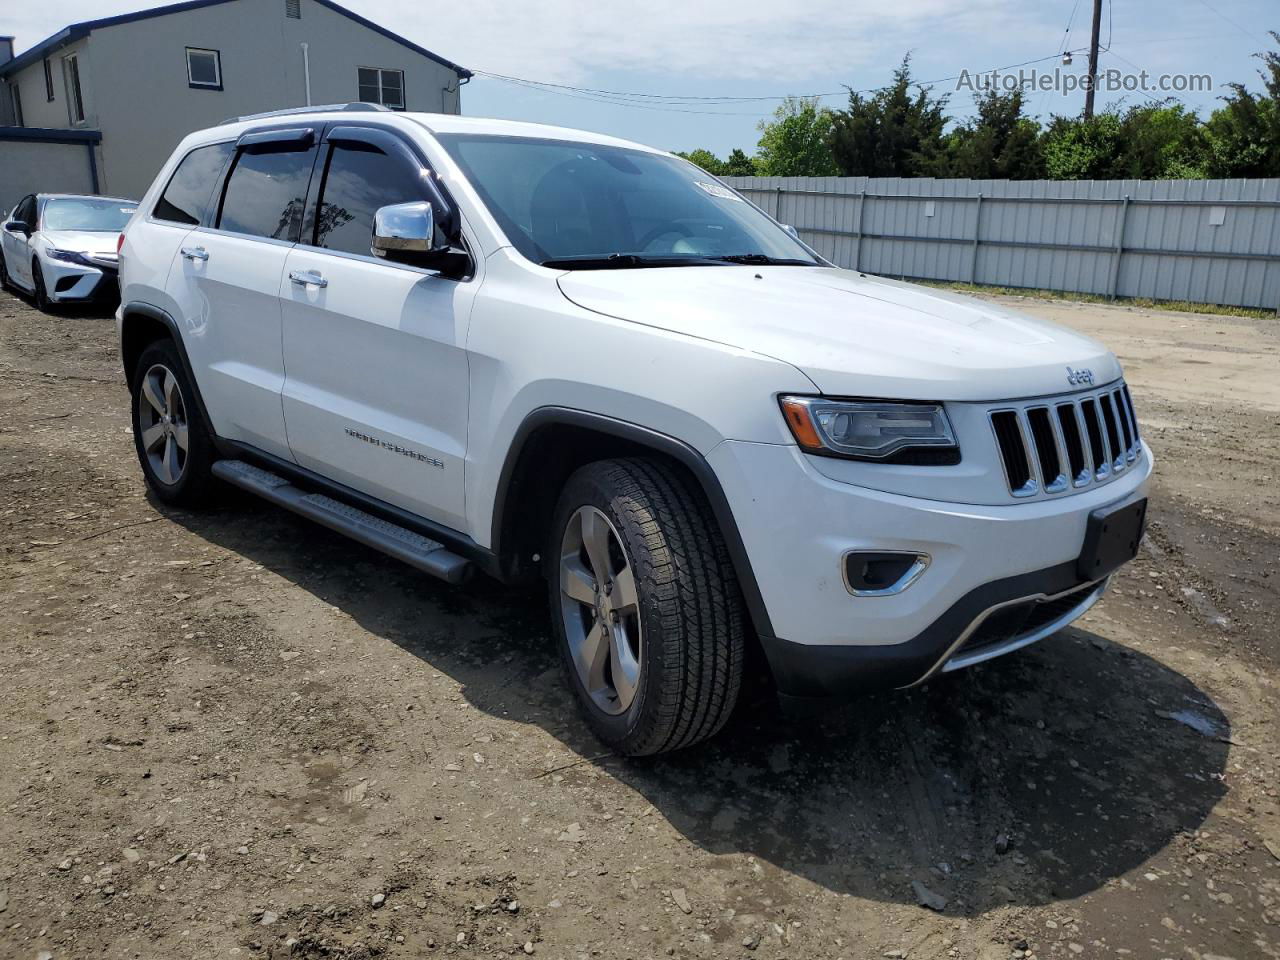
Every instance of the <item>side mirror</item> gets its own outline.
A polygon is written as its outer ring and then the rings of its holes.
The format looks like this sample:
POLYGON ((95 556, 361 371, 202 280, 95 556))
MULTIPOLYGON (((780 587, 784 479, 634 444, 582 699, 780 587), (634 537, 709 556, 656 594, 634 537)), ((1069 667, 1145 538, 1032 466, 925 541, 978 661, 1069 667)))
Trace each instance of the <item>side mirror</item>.
POLYGON ((14 233, 19 233, 25 236, 29 237, 31 233, 30 227, 25 222, 18 220, 10 220, 4 224, 4 229, 9 232, 14 233))
POLYGON ((469 255, 463 250, 456 249, 447 241, 442 245, 437 242, 435 215, 431 202, 417 201, 380 207, 375 213, 372 247, 373 255, 392 261, 439 271, 443 275, 458 278, 466 275, 471 265, 469 255))
POLYGON ((384 206, 375 211, 372 251, 376 256, 408 262, 443 250, 436 245, 434 212, 431 204, 425 200, 384 206))

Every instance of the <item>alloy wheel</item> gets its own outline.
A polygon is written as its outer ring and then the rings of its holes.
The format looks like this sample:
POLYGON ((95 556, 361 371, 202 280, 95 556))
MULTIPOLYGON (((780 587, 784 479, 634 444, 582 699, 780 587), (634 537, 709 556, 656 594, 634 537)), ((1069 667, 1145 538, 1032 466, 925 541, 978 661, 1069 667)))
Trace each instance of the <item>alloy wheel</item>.
POLYGON ((559 575, 564 632, 572 659, 584 688, 600 710, 613 716, 626 712, 636 698, 644 655, 637 588, 633 571, 615 527, 601 510, 585 505, 570 516, 562 538, 559 575))
POLYGON ((184 399, 176 377, 171 370, 161 364, 155 364, 148 369, 142 380, 138 405, 139 431, 143 451, 154 474, 162 482, 171 486, 178 483, 185 469, 189 450, 189 430, 184 399))

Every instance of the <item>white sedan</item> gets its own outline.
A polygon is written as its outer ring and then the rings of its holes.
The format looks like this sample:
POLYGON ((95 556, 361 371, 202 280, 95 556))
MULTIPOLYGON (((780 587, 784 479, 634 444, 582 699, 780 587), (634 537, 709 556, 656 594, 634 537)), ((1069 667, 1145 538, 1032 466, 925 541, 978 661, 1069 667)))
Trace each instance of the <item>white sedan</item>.
POLYGON ((0 286, 22 290, 33 297, 38 308, 45 311, 51 304, 110 299, 118 295, 118 238, 136 207, 135 201, 113 198, 56 194, 30 194, 18 202, 0 229, 0 286))

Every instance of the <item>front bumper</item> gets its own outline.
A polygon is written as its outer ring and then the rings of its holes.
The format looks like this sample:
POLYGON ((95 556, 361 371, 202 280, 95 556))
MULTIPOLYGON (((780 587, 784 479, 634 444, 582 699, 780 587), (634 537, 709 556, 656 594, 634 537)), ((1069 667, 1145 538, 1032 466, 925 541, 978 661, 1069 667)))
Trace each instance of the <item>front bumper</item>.
POLYGON ((708 454, 734 512, 773 630, 761 639, 781 693, 797 696, 826 696, 862 689, 903 687, 915 684, 943 669, 949 659, 969 663, 974 653, 957 650, 967 631, 977 632, 988 614, 1015 601, 1055 598, 1055 608, 1028 618, 1029 628, 986 646, 982 659, 1031 642, 1042 627, 1078 617, 1101 593, 1106 583, 1086 584, 1076 570, 1090 513, 1105 506, 1143 498, 1153 463, 1149 448, 1125 474, 1104 486, 1056 499, 993 506, 961 504, 896 495, 834 480, 822 473, 794 446, 727 441, 708 454), (848 551, 913 551, 930 556, 929 568, 907 590, 888 596, 853 597, 842 578, 841 559, 848 551))
POLYGON ((58 260, 42 255, 41 266, 47 295, 50 301, 60 303, 83 302, 101 299, 110 299, 118 294, 117 270, 108 266, 95 266, 58 260))

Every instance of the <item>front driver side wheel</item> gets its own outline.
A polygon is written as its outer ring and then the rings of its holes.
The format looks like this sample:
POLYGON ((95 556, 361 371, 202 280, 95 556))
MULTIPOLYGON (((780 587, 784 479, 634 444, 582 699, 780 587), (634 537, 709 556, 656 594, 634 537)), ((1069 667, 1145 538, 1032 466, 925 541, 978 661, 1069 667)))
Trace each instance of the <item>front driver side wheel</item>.
POLYGON ((213 443, 195 400, 194 390, 187 378, 177 350, 171 341, 161 340, 149 345, 143 352, 135 369, 132 391, 132 419, 136 451, 147 482, 158 498, 167 503, 182 506, 197 506, 208 500, 213 484, 211 469, 214 458, 213 443))
POLYGON ((552 614, 566 676, 594 733, 615 751, 634 756, 661 753, 692 745, 719 732, 734 708, 742 681, 746 624, 742 596, 724 540, 706 499, 680 467, 663 461, 637 458, 602 461, 580 468, 567 482, 556 509, 546 557, 552 614))
POLYGON ((51 305, 46 288, 41 268, 38 260, 32 260, 33 297, 36 308, 42 312, 49 313, 51 305))

